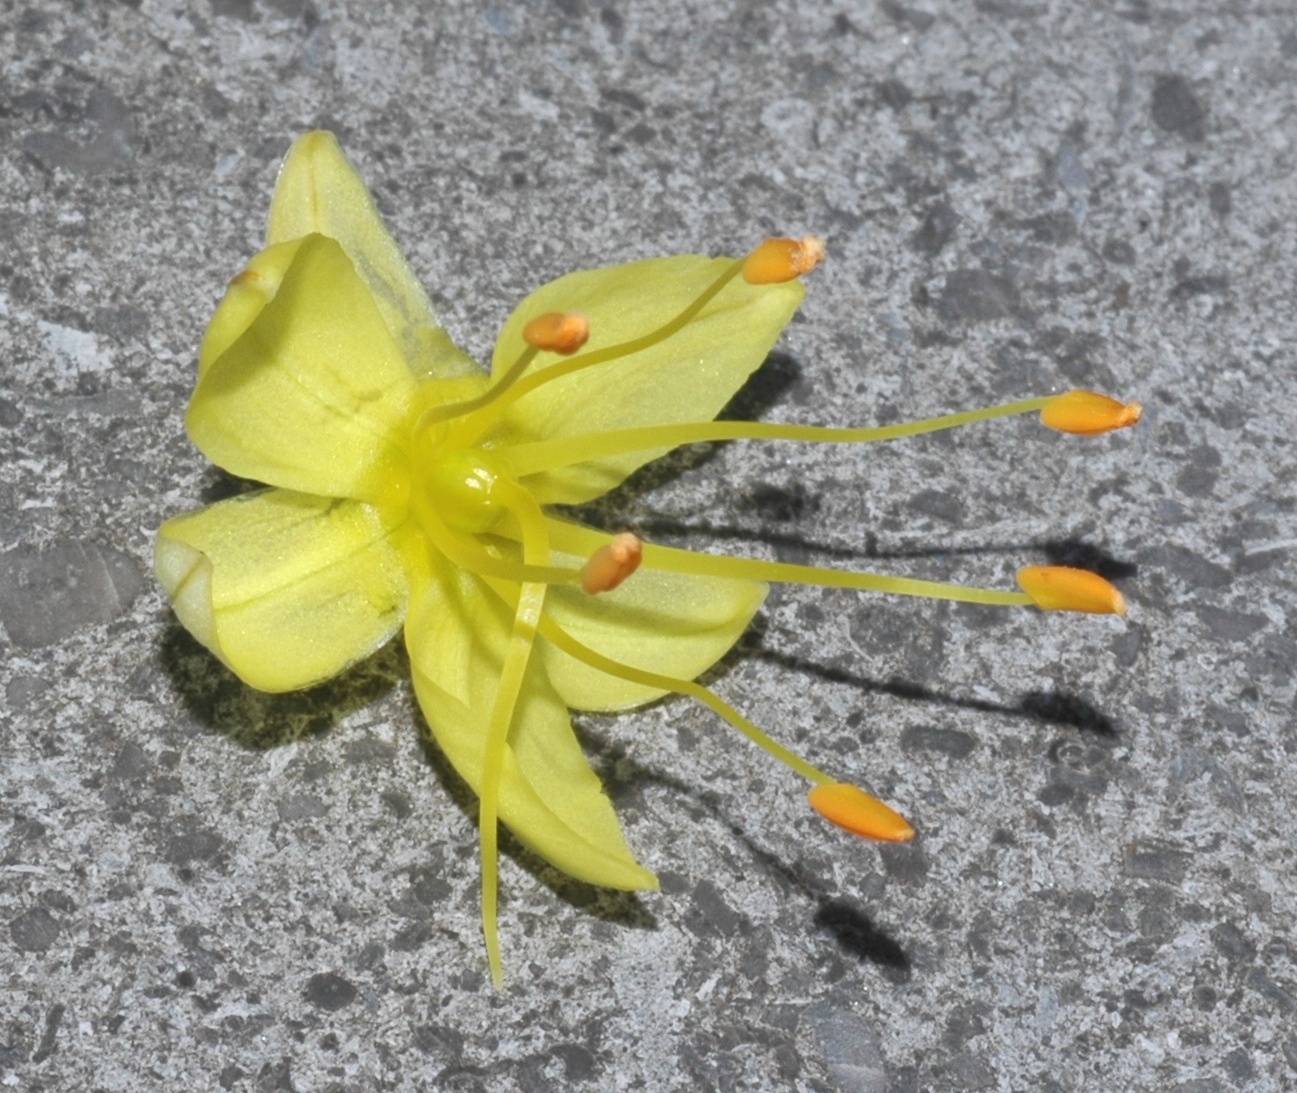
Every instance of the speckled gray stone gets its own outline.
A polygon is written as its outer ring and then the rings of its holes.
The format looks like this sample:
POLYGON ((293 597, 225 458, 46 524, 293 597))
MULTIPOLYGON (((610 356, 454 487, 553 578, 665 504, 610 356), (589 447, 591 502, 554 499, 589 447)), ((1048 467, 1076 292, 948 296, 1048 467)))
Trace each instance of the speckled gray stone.
POLYGON ((0 971, 0 1087, 24 1090, 461 1090, 1278 1091, 1297 1087, 1295 576, 1297 14, 1278 2, 655 0, 403 3, 385 0, 0 0, 0 971), (799 316, 731 414, 822 424, 886 423, 1085 384, 1145 402, 1138 430, 1085 441, 1017 420, 856 450, 739 443, 677 455, 583 515, 709 549, 1003 586, 1023 563, 1086 565, 1117 582, 1131 602, 1127 619, 1058 616, 806 589, 775 589, 751 634, 707 679, 816 763, 895 802, 920 829, 914 845, 880 850, 832 831, 805 807, 801 784, 694 706, 672 700, 626 716, 578 718, 582 739, 660 893, 622 896, 570 882, 510 843, 502 872, 505 991, 490 990, 481 948, 472 799, 422 735, 402 652, 390 647, 333 682, 298 696, 251 693, 182 632, 148 577, 152 532, 167 517, 243 488, 204 463, 181 428, 200 333, 226 281, 258 247, 276 165, 296 133, 329 126, 354 157, 455 339, 480 360, 512 307, 536 285, 573 269, 679 252, 740 253, 766 234, 818 232, 830 247, 799 316))

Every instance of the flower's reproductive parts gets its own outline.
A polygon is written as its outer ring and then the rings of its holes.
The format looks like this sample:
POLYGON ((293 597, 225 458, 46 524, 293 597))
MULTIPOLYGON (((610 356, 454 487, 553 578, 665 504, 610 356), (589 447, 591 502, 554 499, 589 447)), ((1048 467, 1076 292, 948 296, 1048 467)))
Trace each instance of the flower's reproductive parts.
POLYGON ((885 428, 846 429, 712 420, 772 348, 803 297, 801 278, 825 258, 820 239, 770 239, 740 260, 687 255, 572 273, 534 291, 505 322, 487 375, 451 342, 381 221, 369 194, 329 133, 299 137, 285 161, 272 200, 267 245, 231 283, 204 336, 186 426, 195 444, 219 467, 269 487, 172 519, 158 531, 154 567, 182 624, 246 683, 271 692, 311 686, 363 658, 404 628, 416 696, 435 741, 479 798, 484 933, 494 979, 502 976, 496 923, 498 822, 559 869, 590 883, 624 889, 656 888, 656 880, 628 850, 609 801, 575 741, 567 710, 621 710, 674 693, 692 696, 812 784, 809 804, 832 823, 871 839, 908 840, 914 829, 885 803, 821 771, 776 742, 696 678, 738 641, 773 580, 1014 606, 1121 613, 1121 594, 1094 574, 1054 566, 1022 569, 1017 590, 979 589, 873 574, 702 554, 645 543, 629 532, 604 533, 553 515, 550 505, 588 502, 618 485, 636 468, 683 444, 732 440, 856 443, 897 438, 1035 411, 1050 428, 1093 435, 1135 423, 1138 406, 1075 391, 885 428))

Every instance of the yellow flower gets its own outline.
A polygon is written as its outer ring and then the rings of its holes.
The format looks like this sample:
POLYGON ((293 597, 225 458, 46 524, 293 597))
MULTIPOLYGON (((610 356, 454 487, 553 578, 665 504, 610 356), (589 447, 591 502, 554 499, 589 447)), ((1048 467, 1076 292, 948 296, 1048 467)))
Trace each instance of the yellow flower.
POLYGON ((680 256, 570 274, 535 291, 508 319, 496 345, 489 378, 451 342, 385 228, 363 183, 328 132, 299 137, 283 165, 272 202, 266 248, 232 281, 204 336, 186 426, 193 441, 217 466, 271 486, 170 520, 158 532, 154 566, 181 622, 247 684, 268 691, 294 690, 322 681, 385 644, 403 624, 416 695, 436 742, 480 798, 484 931, 494 979, 501 980, 496 924, 497 820, 553 865, 588 883, 623 889, 655 889, 657 880, 630 855, 607 797, 574 739, 567 708, 619 711, 673 692, 694 696, 814 784, 809 801, 826 819, 868 837, 902 840, 914 831, 888 807, 793 756, 694 679, 732 647, 759 608, 769 579, 1007 604, 1113 611, 1090 574, 1033 570, 1023 592, 1005 592, 690 553, 597 532, 553 516, 544 506, 588 502, 616 486, 636 468, 683 443, 743 438, 845 441, 884 439, 1052 407, 1053 427, 1091 433, 1133 422, 1139 410, 1093 396, 1040 399, 883 429, 832 430, 711 420, 765 358, 804 295, 798 277, 823 258, 819 240, 771 240, 743 260, 680 256))

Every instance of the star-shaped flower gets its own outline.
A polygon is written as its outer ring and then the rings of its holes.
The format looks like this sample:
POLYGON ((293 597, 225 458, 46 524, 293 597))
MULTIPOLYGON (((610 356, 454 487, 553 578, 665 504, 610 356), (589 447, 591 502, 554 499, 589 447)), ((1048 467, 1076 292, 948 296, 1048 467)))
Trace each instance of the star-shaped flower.
POLYGON ((182 624, 245 682, 268 692, 307 688, 367 656, 404 628, 417 698, 437 743, 480 800, 484 930, 494 979, 501 977, 496 927, 497 820, 554 866, 588 883, 622 889, 655 889, 656 880, 627 849, 614 814, 573 733, 567 709, 618 711, 674 692, 693 696, 814 784, 810 803, 832 822, 872 838, 906 840, 913 829, 879 800, 833 779, 781 747, 694 679, 733 646, 759 607, 770 579, 1008 604, 1119 612, 1120 594, 1096 576, 1052 567, 1021 571, 1022 592, 1003 592, 685 552, 595 531, 552 515, 545 506, 587 502, 614 488, 638 467, 681 444, 741 438, 846 441, 886 439, 1037 409, 1054 428, 1094 433, 1134 422, 1139 410, 1083 391, 883 429, 835 430, 712 420, 766 356, 804 295, 799 278, 824 256, 818 239, 768 241, 743 260, 680 256, 570 274, 537 290, 508 318, 496 345, 489 377, 451 342, 378 216, 371 197, 329 133, 299 137, 283 165, 271 205, 267 247, 233 280, 203 339, 186 426, 195 444, 219 467, 270 486, 170 520, 157 533, 155 569, 182 624))

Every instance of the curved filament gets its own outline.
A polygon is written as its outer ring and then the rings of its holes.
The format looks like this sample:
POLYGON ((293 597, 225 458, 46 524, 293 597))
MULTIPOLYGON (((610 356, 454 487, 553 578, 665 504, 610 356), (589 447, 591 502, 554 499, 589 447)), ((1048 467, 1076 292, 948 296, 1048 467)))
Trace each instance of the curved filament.
MULTIPOLYGON (((864 590, 1000 606, 1028 606, 1034 602, 1024 593, 972 587, 868 573, 706 554, 644 543, 643 567, 690 575, 864 590)), ((612 539, 608 534, 551 518, 547 518, 552 547, 563 552, 587 557, 612 539)))
POLYGON ((934 432, 977 422, 1039 411, 1053 400, 1053 395, 982 409, 938 416, 930 419, 880 427, 838 428, 755 422, 711 421, 646 427, 581 435, 553 440, 514 445, 501 453, 519 478, 562 467, 626 453, 691 444, 735 440, 770 440, 829 443, 858 443, 882 441, 934 432))
MULTIPOLYGON (((742 269, 743 261, 736 261, 729 266, 712 284, 671 320, 651 332, 618 344, 580 354, 550 365, 508 384, 498 384, 488 393, 491 397, 474 413, 479 420, 475 428, 467 432, 471 442, 485 433, 507 407, 542 385, 591 367, 629 356, 653 346, 679 332, 705 308, 742 269)), ((517 368, 516 364, 510 371, 510 377, 517 368)))

